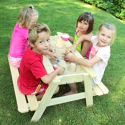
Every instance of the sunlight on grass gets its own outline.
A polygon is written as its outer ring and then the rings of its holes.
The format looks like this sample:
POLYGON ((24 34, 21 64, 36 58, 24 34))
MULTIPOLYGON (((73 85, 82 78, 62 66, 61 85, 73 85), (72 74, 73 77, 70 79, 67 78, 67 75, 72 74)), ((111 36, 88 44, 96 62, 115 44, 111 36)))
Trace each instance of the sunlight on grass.
POLYGON ((118 19, 119 21, 125 24, 125 21, 123 20, 118 19))
POLYGON ((74 2, 75 4, 82 7, 90 9, 88 8, 92 9, 95 9, 95 7, 91 5, 81 2, 77 1, 79 2, 74 2))
POLYGON ((48 5, 50 3, 44 3, 40 2, 42 3, 34 4, 40 7, 48 5))
POLYGON ((91 8, 91 9, 95 8, 95 7, 88 4, 82 3, 84 2, 78 3, 80 2, 76 2, 74 3, 82 7, 91 8))
POLYGON ((15 10, 16 9, 20 7, 14 7, 6 6, 7 9, 15 10))
MULTIPOLYGON (((119 84, 120 82, 119 90, 123 91, 124 90, 125 90, 125 76, 124 76, 120 79, 119 84)), ((125 91, 123 92, 125 93, 125 91)), ((124 73, 124 75, 125 75, 125 74, 124 73)))

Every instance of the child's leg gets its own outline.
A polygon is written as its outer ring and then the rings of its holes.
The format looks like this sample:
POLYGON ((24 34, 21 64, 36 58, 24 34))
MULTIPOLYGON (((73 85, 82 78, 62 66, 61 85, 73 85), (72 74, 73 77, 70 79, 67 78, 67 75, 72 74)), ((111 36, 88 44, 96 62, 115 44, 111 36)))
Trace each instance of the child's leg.
POLYGON ((59 86, 58 86, 54 93, 55 94, 59 92, 59 86))
POLYGON ((71 90, 67 93, 64 94, 64 96, 73 94, 77 93, 77 88, 76 83, 71 83, 73 84, 69 84, 71 90))
MULTIPOLYGON (((37 100, 40 101, 42 98, 44 94, 45 93, 36 95, 37 100)), ((54 94, 58 93, 59 89, 59 86, 58 86, 54 93, 54 94)))
POLYGON ((42 98, 44 94, 38 94, 40 95, 36 95, 37 101, 40 101, 42 98))

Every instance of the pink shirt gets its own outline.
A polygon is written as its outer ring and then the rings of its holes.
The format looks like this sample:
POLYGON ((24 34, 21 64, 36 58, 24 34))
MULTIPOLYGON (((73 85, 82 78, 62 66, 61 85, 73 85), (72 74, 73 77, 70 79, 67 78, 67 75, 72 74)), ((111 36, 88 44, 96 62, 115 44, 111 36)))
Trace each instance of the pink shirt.
POLYGON ((28 45, 28 38, 27 40, 28 36, 28 29, 26 28, 20 28, 18 23, 17 23, 14 28, 11 39, 10 47, 9 54, 8 55, 15 58, 22 58, 23 55, 28 45))

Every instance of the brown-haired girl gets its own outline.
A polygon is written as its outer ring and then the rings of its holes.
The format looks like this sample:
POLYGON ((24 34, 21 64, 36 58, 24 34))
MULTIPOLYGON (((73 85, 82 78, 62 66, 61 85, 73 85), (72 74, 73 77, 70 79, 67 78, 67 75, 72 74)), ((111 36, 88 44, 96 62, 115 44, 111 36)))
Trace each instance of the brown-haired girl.
MULTIPOLYGON (((92 35, 92 33, 91 33, 93 29, 94 23, 94 18, 90 12, 85 12, 81 14, 80 15, 77 20, 76 25, 76 30, 74 38, 70 36, 69 39, 71 42, 75 43, 78 39, 80 36, 89 34, 92 35)), ((78 45, 76 49, 81 53, 81 55, 87 58, 89 57, 89 55, 91 48, 91 43, 84 40, 85 41, 83 41, 78 45)))

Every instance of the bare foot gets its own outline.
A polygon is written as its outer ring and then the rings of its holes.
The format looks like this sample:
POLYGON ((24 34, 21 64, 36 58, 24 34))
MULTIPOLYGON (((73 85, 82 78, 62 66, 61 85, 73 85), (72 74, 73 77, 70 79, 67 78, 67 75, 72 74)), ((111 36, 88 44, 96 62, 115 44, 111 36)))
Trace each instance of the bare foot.
POLYGON ((73 94, 76 94, 78 92, 76 91, 70 91, 62 95, 65 96, 73 94))
POLYGON ((36 96, 38 102, 39 101, 42 99, 43 95, 44 94, 40 94, 36 96))

